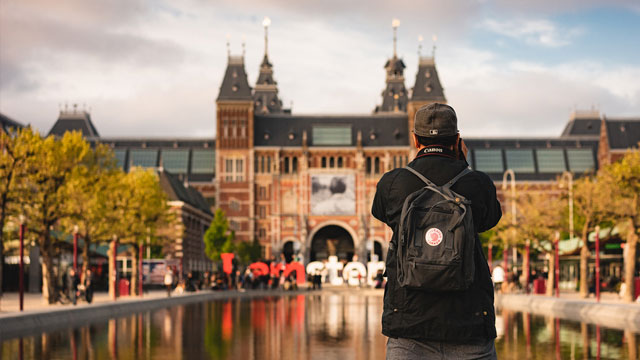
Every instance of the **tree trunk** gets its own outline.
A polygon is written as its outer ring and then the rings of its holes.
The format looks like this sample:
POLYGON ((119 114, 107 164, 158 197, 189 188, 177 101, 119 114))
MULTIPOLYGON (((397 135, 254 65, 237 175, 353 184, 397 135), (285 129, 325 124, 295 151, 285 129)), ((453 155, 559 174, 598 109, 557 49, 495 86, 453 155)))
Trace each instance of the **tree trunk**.
POLYGON ((42 265, 42 291, 43 297, 47 302, 49 304, 54 304, 58 299, 56 277, 54 272, 52 258, 53 254, 53 250, 48 237, 49 233, 48 228, 42 236, 40 241, 42 265))
POLYGON ((82 265, 82 278, 83 280, 87 270, 88 268, 89 270, 90 260, 89 251, 90 243, 90 239, 88 234, 85 234, 83 240, 84 241, 84 245, 82 253, 83 264, 82 265))
POLYGON ((580 254, 580 279, 579 290, 581 298, 587 298, 589 294, 588 281, 588 261, 590 254, 588 246, 588 231, 589 225, 588 220, 584 226, 582 232, 582 239, 583 243, 580 254))
POLYGON ((548 254, 547 253, 548 263, 548 267, 549 271, 548 272, 548 276, 546 284, 546 296, 552 296, 554 295, 553 290, 554 292, 555 276, 555 256, 553 252, 548 254))
POLYGON ((132 266, 131 278, 130 285, 130 294, 133 296, 139 296, 138 281, 138 274, 139 276, 138 267, 138 263, 139 253, 140 247, 136 244, 132 244, 133 253, 132 266))
POLYGON ((629 219, 629 232, 627 236, 627 241, 625 245, 625 255, 624 260, 625 276, 626 292, 623 299, 626 302, 633 302, 635 290, 634 287, 634 280, 636 260, 636 246, 638 238, 634 224, 632 219, 629 219))
POLYGON ((109 245, 110 248, 108 252, 108 291, 110 299, 115 300, 117 296, 117 291, 115 282, 117 275, 117 270, 114 266, 115 261, 116 257, 117 247, 117 238, 116 238, 110 242, 109 245))

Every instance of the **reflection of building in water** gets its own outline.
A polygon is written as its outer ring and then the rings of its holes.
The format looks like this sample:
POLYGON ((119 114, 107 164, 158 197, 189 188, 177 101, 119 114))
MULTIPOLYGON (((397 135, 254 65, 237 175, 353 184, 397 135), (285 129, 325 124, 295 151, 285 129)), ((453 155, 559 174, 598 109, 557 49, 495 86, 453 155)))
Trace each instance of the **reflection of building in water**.
MULTIPOLYGON (((216 137, 198 139, 100 138, 87 112, 64 111, 50 133, 60 134, 68 130, 80 130, 90 139, 110 144, 114 148, 119 165, 126 170, 133 166, 162 167, 200 190, 211 206, 218 206, 226 212, 238 241, 259 240, 266 255, 276 254, 285 249, 299 253, 307 263, 312 255, 325 257, 322 228, 333 226, 343 228, 352 247, 346 254, 356 254, 365 262, 373 252, 383 260, 392 231, 369 215, 377 181, 384 172, 403 166, 416 154, 410 142, 414 114, 421 106, 435 102, 447 102, 433 57, 419 57, 415 79, 410 89, 405 86, 405 62, 394 53, 385 63, 385 82, 379 106, 367 115, 298 115, 282 106, 273 66, 265 47, 265 51, 253 89, 246 73, 244 56, 229 56, 216 101, 216 137), (321 189, 314 195, 314 190, 325 179, 347 179, 342 193, 340 184, 334 184, 334 192, 321 189)), ((467 159, 473 168, 487 173, 494 181, 500 182, 505 169, 514 169, 517 182, 531 182, 548 192, 552 182, 564 171, 582 174, 621 156, 627 148, 636 148, 640 137, 640 120, 613 118, 592 111, 573 113, 561 136, 541 138, 515 137, 501 138, 489 137, 464 139, 470 150, 467 159)), ((460 126, 463 131, 472 118, 460 118, 460 126)), ((313 85, 312 78, 299 79, 313 85)))

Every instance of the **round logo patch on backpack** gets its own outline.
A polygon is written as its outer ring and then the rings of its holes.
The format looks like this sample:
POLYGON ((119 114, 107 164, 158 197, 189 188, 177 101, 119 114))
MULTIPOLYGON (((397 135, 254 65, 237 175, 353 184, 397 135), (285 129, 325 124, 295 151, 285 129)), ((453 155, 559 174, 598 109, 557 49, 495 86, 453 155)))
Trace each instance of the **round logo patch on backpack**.
POLYGON ((436 246, 440 244, 443 240, 443 236, 442 231, 436 228, 431 228, 426 232, 425 239, 428 245, 432 246, 436 246))

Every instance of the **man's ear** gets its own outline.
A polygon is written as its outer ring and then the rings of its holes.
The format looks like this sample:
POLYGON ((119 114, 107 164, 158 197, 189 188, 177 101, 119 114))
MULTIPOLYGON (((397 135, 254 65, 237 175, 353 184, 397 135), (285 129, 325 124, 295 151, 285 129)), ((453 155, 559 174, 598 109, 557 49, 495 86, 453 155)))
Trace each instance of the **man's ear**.
POLYGON ((414 147, 419 149, 420 148, 420 144, 418 140, 418 136, 414 133, 412 131, 413 141, 414 147))

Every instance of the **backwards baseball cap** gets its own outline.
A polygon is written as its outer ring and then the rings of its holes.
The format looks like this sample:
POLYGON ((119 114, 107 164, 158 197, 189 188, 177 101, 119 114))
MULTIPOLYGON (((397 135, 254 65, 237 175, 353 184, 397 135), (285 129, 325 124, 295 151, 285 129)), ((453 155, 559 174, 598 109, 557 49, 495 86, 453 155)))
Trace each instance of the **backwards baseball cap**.
POLYGON ((413 131, 416 135, 425 137, 454 136, 458 134, 457 121, 457 117, 453 108, 447 105, 438 103, 431 103, 420 108, 416 113, 414 119, 414 127, 413 131))

